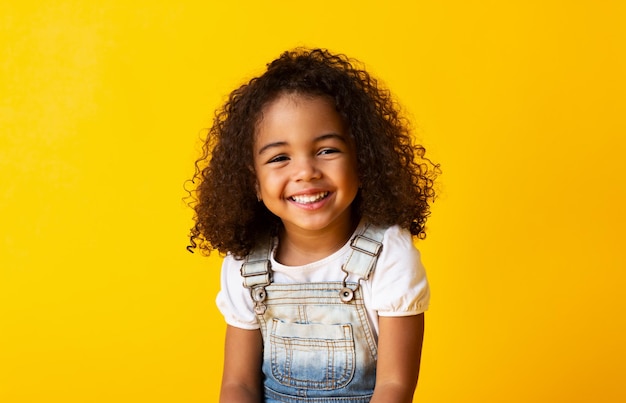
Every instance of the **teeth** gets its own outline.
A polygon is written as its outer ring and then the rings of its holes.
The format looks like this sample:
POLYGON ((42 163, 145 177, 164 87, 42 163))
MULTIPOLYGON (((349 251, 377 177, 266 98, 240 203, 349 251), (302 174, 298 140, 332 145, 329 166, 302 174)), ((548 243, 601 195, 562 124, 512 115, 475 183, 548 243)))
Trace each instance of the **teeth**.
POLYGON ((320 192, 320 193, 312 195, 304 195, 292 196, 291 199, 296 202, 302 204, 308 204, 316 202, 322 199, 328 195, 328 192, 320 192))

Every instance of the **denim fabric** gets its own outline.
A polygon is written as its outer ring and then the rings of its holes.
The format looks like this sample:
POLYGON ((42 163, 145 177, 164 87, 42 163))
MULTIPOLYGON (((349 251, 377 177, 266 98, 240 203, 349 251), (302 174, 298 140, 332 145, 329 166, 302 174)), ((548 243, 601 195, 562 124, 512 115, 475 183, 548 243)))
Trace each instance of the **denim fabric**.
POLYGON ((266 295, 264 302, 265 312, 258 315, 264 342, 264 356, 263 367, 265 391, 265 402, 300 403, 309 402, 327 403, 340 402, 369 402, 375 385, 377 350, 376 343, 366 315, 360 288, 355 284, 347 284, 354 291, 354 298, 348 302, 341 302, 340 292, 344 286, 341 282, 331 283, 271 284, 265 287, 266 295))

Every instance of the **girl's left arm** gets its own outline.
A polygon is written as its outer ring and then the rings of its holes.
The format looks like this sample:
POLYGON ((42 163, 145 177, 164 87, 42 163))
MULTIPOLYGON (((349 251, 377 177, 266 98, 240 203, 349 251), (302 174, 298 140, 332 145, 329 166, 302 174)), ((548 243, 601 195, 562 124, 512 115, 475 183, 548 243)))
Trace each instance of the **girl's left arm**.
POLYGON ((424 330, 424 313, 418 315, 399 317, 379 317, 378 357, 376 383, 371 403, 411 403, 418 379, 424 330))

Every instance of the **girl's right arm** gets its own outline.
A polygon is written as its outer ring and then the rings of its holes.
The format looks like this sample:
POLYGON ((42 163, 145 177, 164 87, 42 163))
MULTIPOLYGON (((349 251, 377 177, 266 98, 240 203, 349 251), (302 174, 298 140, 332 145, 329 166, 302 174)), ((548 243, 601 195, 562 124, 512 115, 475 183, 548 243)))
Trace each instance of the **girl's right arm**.
POLYGON ((262 382, 262 373, 261 369, 263 356, 263 344, 260 330, 245 330, 228 325, 226 332, 224 368, 220 396, 220 403, 259 403, 263 401, 262 382))

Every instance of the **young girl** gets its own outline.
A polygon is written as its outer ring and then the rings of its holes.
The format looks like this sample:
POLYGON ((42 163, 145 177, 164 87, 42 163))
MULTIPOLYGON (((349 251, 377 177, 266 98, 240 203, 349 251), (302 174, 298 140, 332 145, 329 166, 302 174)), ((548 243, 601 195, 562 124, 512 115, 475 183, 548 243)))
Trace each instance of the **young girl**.
POLYGON ((389 94, 353 60, 321 50, 296 49, 285 53, 269 64, 265 73, 232 92, 224 107, 217 113, 205 144, 203 157, 196 163, 195 225, 191 233, 191 248, 198 247, 207 253, 214 249, 225 255, 217 304, 227 323, 221 402, 410 402, 417 384, 424 327, 423 313, 429 305, 429 285, 412 237, 424 238, 424 226, 434 194, 433 181, 439 168, 424 158, 425 148, 413 144, 406 124, 389 94))

